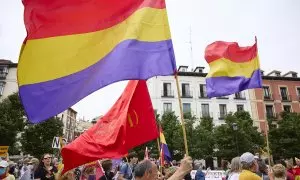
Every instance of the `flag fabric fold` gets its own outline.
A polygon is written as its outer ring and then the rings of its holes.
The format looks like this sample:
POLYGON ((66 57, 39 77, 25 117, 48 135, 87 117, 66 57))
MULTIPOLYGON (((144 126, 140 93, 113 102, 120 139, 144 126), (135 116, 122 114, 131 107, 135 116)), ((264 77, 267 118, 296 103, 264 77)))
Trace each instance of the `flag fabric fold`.
POLYGON ((246 47, 240 47, 237 42, 232 42, 216 41, 206 47, 205 54, 205 59, 209 64, 210 70, 207 76, 206 81, 207 93, 208 97, 217 97, 229 95, 248 89, 258 88, 262 88, 262 80, 258 55, 257 42, 252 46, 246 47))
POLYGON ((156 139, 159 135, 156 123, 155 116, 145 80, 130 81, 121 96, 109 111, 103 117, 98 120, 96 124, 81 135, 72 142, 64 147, 61 152, 64 162, 64 172, 84 164, 104 158, 118 158, 122 157, 131 149, 146 142, 156 139))
POLYGON ((165 137, 163 133, 163 131, 161 127, 159 128, 160 130, 160 138, 161 146, 161 150, 163 157, 163 159, 168 161, 169 162, 172 160, 171 155, 166 142, 165 137))
POLYGON ((165 0, 97 0, 93 1, 71 0, 23 0, 24 8, 24 19, 27 35, 20 53, 18 68, 18 77, 19 91, 22 102, 29 120, 34 123, 38 123, 63 111, 95 91, 108 85, 122 80, 147 79, 154 76, 172 75, 176 69, 175 58, 167 15, 165 0))

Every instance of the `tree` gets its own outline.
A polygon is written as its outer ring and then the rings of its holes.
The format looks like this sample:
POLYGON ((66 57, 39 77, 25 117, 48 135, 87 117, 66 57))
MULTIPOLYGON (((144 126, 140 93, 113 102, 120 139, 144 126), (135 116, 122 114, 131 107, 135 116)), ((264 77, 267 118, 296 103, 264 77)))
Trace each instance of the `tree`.
POLYGON ((27 123, 21 138, 22 148, 25 153, 33 155, 39 158, 42 154, 47 153, 54 153, 54 149, 52 149, 52 143, 54 136, 58 137, 63 135, 63 125, 62 121, 58 118, 53 117, 39 124, 33 124, 27 123))
POLYGON ((179 160, 183 157, 184 153, 184 146, 182 132, 181 126, 177 117, 174 112, 167 112, 162 115, 161 121, 160 123, 164 132, 165 138, 166 139, 169 150, 173 159, 178 160, 179 160))
POLYGON ((225 119, 226 124, 216 127, 214 133, 217 151, 216 156, 231 159, 236 156, 240 155, 244 152, 254 152, 263 147, 264 143, 264 139, 262 135, 257 131, 257 127, 253 127, 253 121, 251 118, 249 113, 244 111, 240 111, 233 114, 229 114, 225 119), (236 130, 234 130, 234 126, 238 126, 236 130))
MULTIPOLYGON (((185 130, 186 128, 187 142, 189 151, 189 155, 194 158, 196 158, 199 153, 199 149, 195 146, 195 143, 197 140, 195 128, 195 124, 198 120, 196 116, 195 116, 190 113, 186 113, 184 114, 185 130)), ((181 126, 180 133, 181 137, 183 137, 183 134, 181 126)))
POLYGON ((270 147, 272 151, 272 154, 275 159, 284 158, 290 158, 299 157, 300 155, 299 151, 300 137, 300 114, 283 112, 281 115, 281 120, 278 121, 278 128, 271 126, 269 131, 270 147))
POLYGON ((16 148, 17 144, 17 134, 23 130, 24 126, 25 119, 25 115, 23 107, 19 99, 18 93, 14 93, 6 98, 1 102, 0 103, 0 138, 0 145, 5 145, 10 146, 9 149, 9 153, 12 154, 18 154, 20 149, 16 148))

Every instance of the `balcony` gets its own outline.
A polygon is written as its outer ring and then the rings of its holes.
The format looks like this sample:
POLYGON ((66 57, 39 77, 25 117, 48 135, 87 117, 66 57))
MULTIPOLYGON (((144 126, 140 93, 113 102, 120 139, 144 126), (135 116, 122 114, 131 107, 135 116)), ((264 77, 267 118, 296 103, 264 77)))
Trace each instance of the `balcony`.
POLYGON ((229 99, 229 97, 227 96, 219 96, 221 97, 217 97, 217 99, 229 99))
POLYGON ((192 91, 185 91, 187 92, 182 92, 181 95, 182 98, 193 98, 193 97, 192 93, 193 95, 192 91))
POLYGON ((218 116, 219 120, 224 120, 227 115, 227 112, 225 112, 217 114, 220 116, 218 116))
POLYGON ((267 101, 274 101, 274 99, 273 94, 267 94, 269 95, 264 95, 264 100, 267 101))
POLYGON ((199 99, 208 99, 210 98, 206 96, 208 95, 200 92, 199 95, 199 99))
POLYGON ((200 114, 200 118, 213 118, 213 113, 211 112, 203 112, 200 114))
POLYGON ((282 101, 287 102, 291 102, 292 100, 292 99, 291 95, 287 95, 283 96, 281 95, 280 97, 282 101))
POLYGON ((0 72, 0 79, 6 79, 6 77, 8 73, 4 72, 0 72))
POLYGON ((239 100, 246 100, 246 98, 244 94, 240 93, 236 93, 234 99, 239 100))
POLYGON ((161 93, 161 97, 164 98, 174 98, 174 91, 164 91, 164 89, 161 93))

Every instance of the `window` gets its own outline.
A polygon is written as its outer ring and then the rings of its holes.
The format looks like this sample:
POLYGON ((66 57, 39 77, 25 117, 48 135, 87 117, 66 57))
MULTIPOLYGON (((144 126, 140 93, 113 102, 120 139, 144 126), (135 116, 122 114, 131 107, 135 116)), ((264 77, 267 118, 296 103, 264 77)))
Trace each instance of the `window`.
POLYGON ((191 111, 191 104, 189 103, 183 103, 183 112, 186 113, 190 113, 191 111))
POLYGON ((283 108, 284 111, 287 112, 291 112, 291 106, 289 105, 284 105, 283 108))
POLYGON ((240 92, 236 93, 235 94, 235 99, 245 99, 244 93, 240 92))
POLYGON ((287 88, 285 87, 280 87, 280 92, 282 100, 288 100, 287 88))
POLYGON ((190 87, 189 84, 185 83, 183 83, 182 86, 182 97, 191 97, 190 87))
POLYGON ((3 95, 4 89, 4 85, 6 85, 2 82, 0 82, 0 96, 3 95))
POLYGON ((271 97, 270 90, 268 86, 263 86, 264 98, 265 99, 271 99, 271 97))
POLYGON ((200 84, 200 98, 206 98, 207 97, 206 86, 205 84, 200 84))
POLYGON ((164 103, 163 106, 164 112, 171 112, 172 110, 172 103, 164 103))
POLYGON ((298 86, 297 91, 298 100, 300 100, 300 86, 299 88, 298 86))
POLYGON ((210 117, 209 106, 209 104, 201 104, 202 116, 203 117, 210 117))
POLYGON ((273 110, 273 106, 271 105, 266 105, 266 112, 267 118, 273 118, 274 117, 273 110))
POLYGON ((275 76, 280 77, 280 72, 275 72, 275 76))
POLYGON ((297 73, 292 73, 292 77, 295 78, 297 78, 297 73))
POLYGON ((227 114, 227 108, 225 104, 220 104, 219 107, 220 111, 220 115, 219 119, 224 119, 227 114))
POLYGON ((163 83, 163 96, 168 97, 173 96, 171 90, 171 83, 163 83))
POLYGON ((244 111, 244 105, 237 105, 237 111, 244 111))
POLYGON ((6 77, 6 76, 8 73, 8 68, 3 66, 0 66, 0 77, 6 77))

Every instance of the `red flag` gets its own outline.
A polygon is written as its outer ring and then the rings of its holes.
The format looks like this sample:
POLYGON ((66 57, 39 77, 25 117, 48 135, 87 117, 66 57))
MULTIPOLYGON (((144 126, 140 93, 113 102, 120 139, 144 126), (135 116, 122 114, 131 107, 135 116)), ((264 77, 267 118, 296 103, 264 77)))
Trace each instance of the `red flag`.
POLYGON ((134 81, 130 81, 121 96, 107 114, 98 120, 96 124, 72 142, 64 147, 61 151, 64 162, 64 172, 79 166, 83 164, 103 158, 118 158, 122 157, 131 149, 144 143, 155 139, 159 136, 156 123, 154 112, 145 80, 136 80, 134 81))
POLYGON ((145 159, 149 159, 149 154, 148 147, 146 147, 145 152, 144 160, 145 159))

